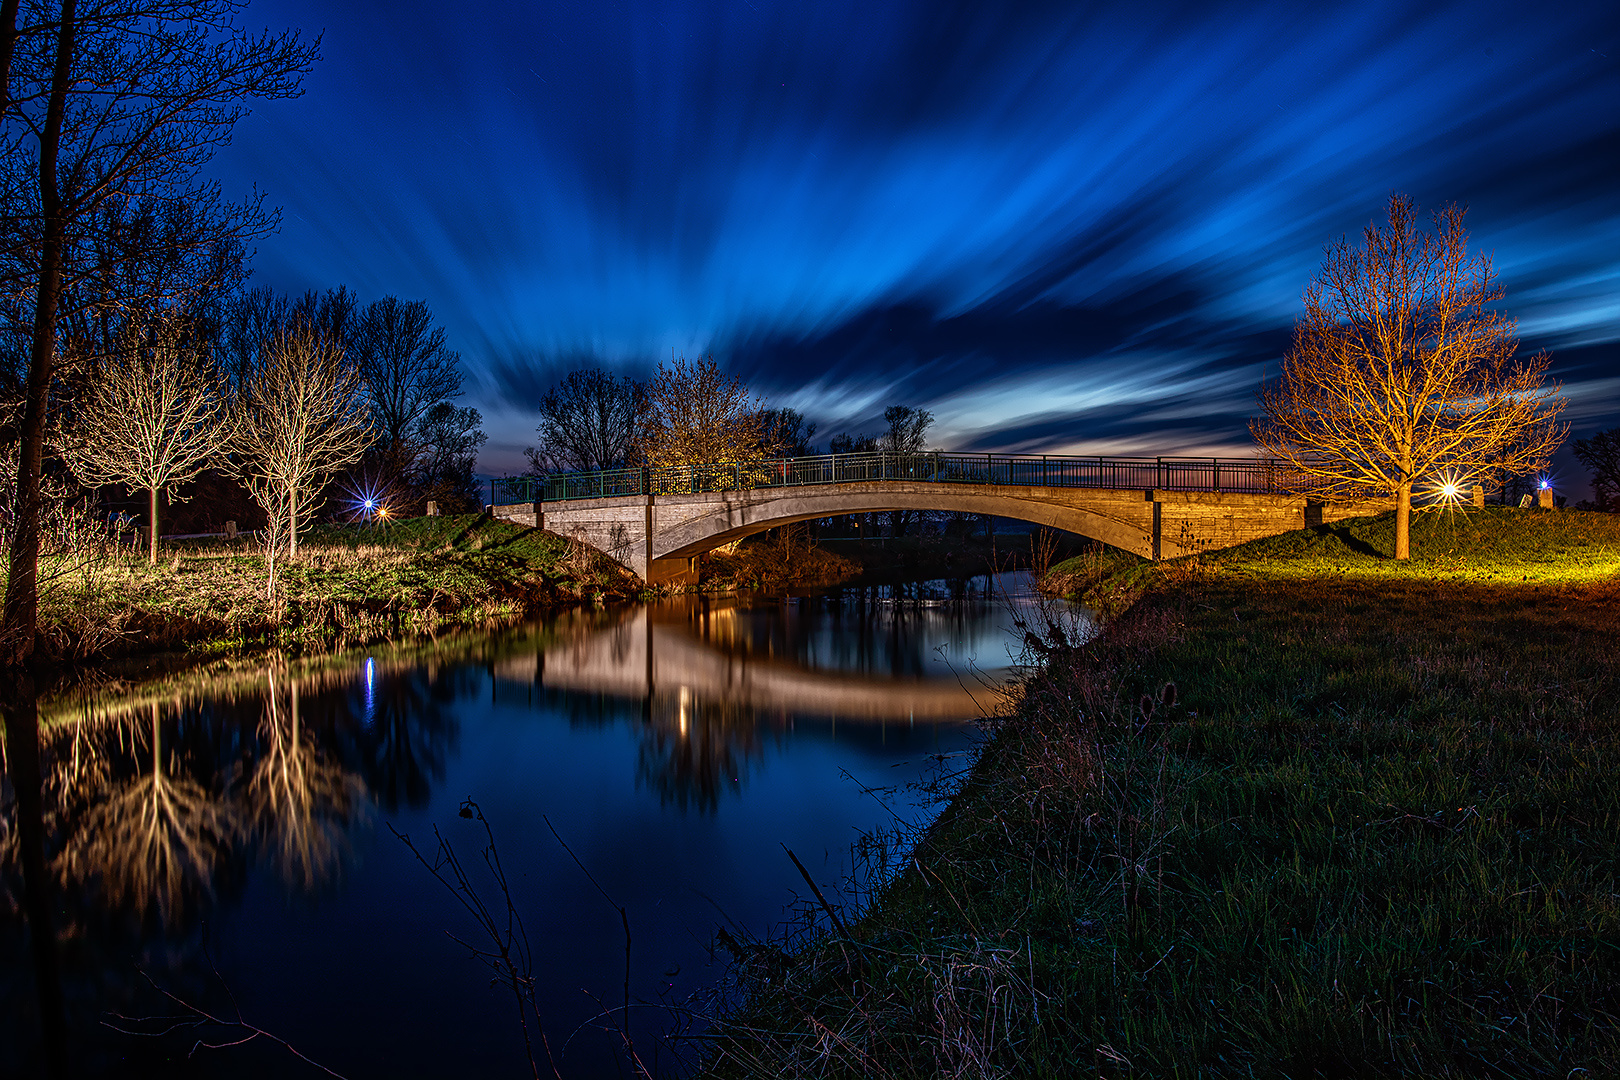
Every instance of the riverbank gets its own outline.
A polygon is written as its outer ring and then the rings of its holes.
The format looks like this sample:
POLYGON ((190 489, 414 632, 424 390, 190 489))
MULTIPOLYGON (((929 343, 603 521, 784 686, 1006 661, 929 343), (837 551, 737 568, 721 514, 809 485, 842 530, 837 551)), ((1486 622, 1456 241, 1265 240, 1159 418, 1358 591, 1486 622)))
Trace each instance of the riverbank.
POLYGON ((1498 511, 1418 515, 1411 565, 1387 559, 1388 518, 1341 523, 1162 566, 1123 562, 1086 583, 1120 612, 1082 648, 1048 636, 1032 649, 1045 656, 937 822, 899 848, 866 916, 802 949, 739 944, 738 986, 747 1004, 720 1024, 711 1065, 714 1076, 1001 1075, 1040 1076, 1601 1075, 1620 1059, 1620 786, 1620 517, 1498 511))
POLYGON ((267 593, 264 554, 251 539, 167 541, 155 566, 125 551, 99 553, 57 573, 42 592, 41 634, 51 655, 71 661, 100 660, 178 650, 202 656, 255 646, 327 648, 339 643, 511 621, 547 608, 585 602, 634 598, 640 583, 609 559, 550 534, 477 515, 409 519, 385 525, 316 527, 301 544, 298 560, 278 562, 276 589, 267 593))

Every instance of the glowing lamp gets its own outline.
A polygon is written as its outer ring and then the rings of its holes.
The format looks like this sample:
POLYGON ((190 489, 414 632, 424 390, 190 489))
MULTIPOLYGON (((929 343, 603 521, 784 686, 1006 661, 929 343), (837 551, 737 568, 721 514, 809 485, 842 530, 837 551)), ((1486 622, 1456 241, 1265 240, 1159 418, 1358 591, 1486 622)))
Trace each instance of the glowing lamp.
POLYGON ((1544 479, 1539 482, 1539 487, 1542 489, 1546 489, 1550 487, 1550 482, 1544 479))
POLYGON ((370 499, 366 499, 363 504, 365 509, 370 510, 374 508, 374 502, 370 499))
POLYGON ((1442 492, 1445 497, 1450 498, 1456 497, 1458 493, 1457 485, 1449 483, 1442 486, 1442 492))

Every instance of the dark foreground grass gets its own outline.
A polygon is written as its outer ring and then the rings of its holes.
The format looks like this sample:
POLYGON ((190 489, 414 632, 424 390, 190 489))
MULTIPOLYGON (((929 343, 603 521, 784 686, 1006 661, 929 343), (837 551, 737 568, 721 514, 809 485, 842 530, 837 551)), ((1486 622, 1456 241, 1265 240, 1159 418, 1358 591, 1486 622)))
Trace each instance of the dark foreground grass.
POLYGON ((718 1027, 711 1067, 720 1076, 1608 1076, 1620 1072, 1620 625, 1620 582, 1605 567, 1615 551, 1612 521, 1574 514, 1511 517, 1446 568, 1374 568, 1378 521, 1349 526, 1350 540, 1372 540, 1373 555, 1323 534, 1295 534, 1150 580, 1141 599, 1080 650, 1048 640, 1046 664, 1026 685, 947 811, 913 846, 864 919, 805 948, 738 947, 744 1004, 718 1027))
POLYGON ((322 526, 302 541, 298 559, 278 561, 276 588, 267 591, 263 551, 249 539, 167 542, 156 566, 126 551, 104 551, 45 568, 51 577, 41 607, 42 636, 50 653, 64 659, 81 660, 176 649, 206 652, 250 644, 305 645, 326 648, 351 640, 508 621, 550 606, 632 595, 637 583, 606 557, 551 534, 476 515, 410 519, 381 526, 322 526))

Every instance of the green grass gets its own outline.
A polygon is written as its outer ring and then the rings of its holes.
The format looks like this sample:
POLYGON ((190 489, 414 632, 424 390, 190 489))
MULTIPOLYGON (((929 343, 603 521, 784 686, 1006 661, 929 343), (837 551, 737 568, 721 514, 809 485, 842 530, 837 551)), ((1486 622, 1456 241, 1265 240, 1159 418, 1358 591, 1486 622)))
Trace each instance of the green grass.
POLYGON ((1367 578, 1407 578, 1418 576, 1433 580, 1493 582, 1581 583, 1620 575, 1620 515, 1574 512, 1549 512, 1492 507, 1485 509, 1422 510, 1414 513, 1411 536, 1412 558, 1404 562, 1394 561, 1394 515, 1355 519, 1260 540, 1207 556, 1228 569, 1251 567, 1268 574, 1293 577, 1338 574, 1367 578))
POLYGON ((825 938, 806 948, 747 947, 737 973, 747 1002, 721 1025, 712 1071, 725 1076, 1612 1076, 1620 1061, 1620 624, 1614 517, 1485 511, 1454 522, 1423 514, 1409 565, 1390 565, 1387 518, 1291 534, 1167 568, 1124 567, 1142 597, 1080 650, 1053 645, 941 818, 909 848, 847 943, 825 938))
POLYGON ((50 583, 40 611, 45 640, 59 657, 78 660, 177 649, 207 653, 255 643, 328 647, 349 641, 505 621, 554 605, 631 595, 634 579, 603 556, 571 545, 561 537, 476 515, 402 520, 385 526, 321 526, 302 539, 298 559, 278 561, 276 590, 267 596, 264 557, 251 541, 195 540, 165 544, 155 566, 127 552, 103 552, 77 563, 50 583))

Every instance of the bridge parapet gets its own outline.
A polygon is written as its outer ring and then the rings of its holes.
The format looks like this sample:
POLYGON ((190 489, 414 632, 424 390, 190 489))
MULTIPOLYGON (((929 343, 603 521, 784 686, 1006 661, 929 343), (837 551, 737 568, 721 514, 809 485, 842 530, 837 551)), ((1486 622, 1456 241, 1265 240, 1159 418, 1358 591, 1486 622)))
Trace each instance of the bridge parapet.
POLYGON ((919 453, 855 453, 664 468, 637 468, 492 479, 489 502, 496 505, 649 495, 669 495, 881 481, 981 484, 1004 486, 1232 492, 1272 494, 1301 490, 1303 478, 1276 459, 1163 457, 1147 458, 1059 455, 970 454, 935 451, 919 453))

